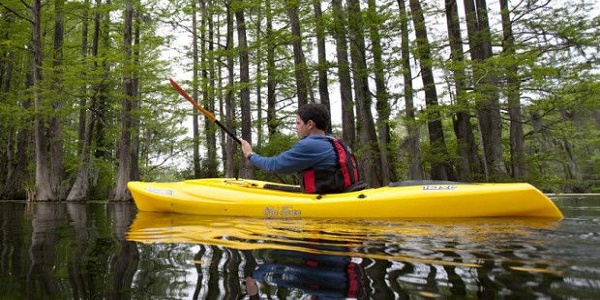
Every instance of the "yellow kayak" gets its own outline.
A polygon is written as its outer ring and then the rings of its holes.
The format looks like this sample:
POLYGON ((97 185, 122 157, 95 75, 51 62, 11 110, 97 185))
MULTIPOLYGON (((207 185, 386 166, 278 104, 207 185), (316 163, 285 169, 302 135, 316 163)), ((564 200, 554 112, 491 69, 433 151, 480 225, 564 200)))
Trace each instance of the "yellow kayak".
POLYGON ((236 179, 210 178, 175 182, 129 182, 128 186, 137 207, 141 211, 166 212, 201 215, 258 217, 263 218, 345 218, 368 219, 411 218, 516 217, 530 217, 562 219, 563 215, 551 200, 539 190, 527 183, 475 184, 430 181, 424 182, 396 183, 386 187, 372 188, 346 193, 321 195, 298 192, 296 186, 246 179, 236 179))

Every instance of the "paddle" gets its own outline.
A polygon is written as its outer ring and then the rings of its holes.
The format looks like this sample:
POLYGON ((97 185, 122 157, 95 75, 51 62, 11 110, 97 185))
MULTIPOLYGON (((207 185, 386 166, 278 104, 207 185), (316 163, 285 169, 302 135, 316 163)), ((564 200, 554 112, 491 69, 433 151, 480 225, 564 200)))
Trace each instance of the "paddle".
MULTIPOLYGON (((220 122, 216 118, 214 114, 201 106, 190 96, 171 78, 169 78, 171 84, 177 92, 187 100, 206 117, 212 122, 214 123, 227 133, 234 141, 241 145, 241 141, 229 130, 220 122)), ((286 183, 286 181, 277 174, 275 174, 282 182, 286 183)))
POLYGON ((178 93, 182 96, 187 100, 206 117, 212 122, 214 123, 227 133, 229 136, 239 144, 241 144, 240 140, 218 120, 216 118, 214 114, 201 106, 178 85, 174 80, 170 78, 170 82, 174 89, 178 91, 178 93))

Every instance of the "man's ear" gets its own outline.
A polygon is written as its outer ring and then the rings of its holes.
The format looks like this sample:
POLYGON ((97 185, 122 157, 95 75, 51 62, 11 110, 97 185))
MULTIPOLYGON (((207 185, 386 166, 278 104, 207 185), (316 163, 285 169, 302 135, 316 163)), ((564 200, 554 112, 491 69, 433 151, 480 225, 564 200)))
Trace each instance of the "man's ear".
POLYGON ((312 127, 312 128, 316 128, 316 124, 313 120, 309 120, 305 123, 308 125, 312 127))

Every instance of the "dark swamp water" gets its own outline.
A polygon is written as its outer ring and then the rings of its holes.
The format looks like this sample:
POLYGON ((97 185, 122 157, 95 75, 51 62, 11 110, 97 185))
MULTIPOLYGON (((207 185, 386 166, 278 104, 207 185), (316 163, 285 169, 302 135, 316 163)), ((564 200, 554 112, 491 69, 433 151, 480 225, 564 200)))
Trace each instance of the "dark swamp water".
POLYGON ((566 217, 562 221, 507 219, 394 220, 275 220, 207 217, 146 213, 138 213, 132 203, 97 202, 88 204, 0 202, 0 299, 245 299, 257 296, 263 299, 332 299, 349 298, 366 299, 481 298, 545 298, 600 299, 600 196, 570 196, 553 198, 566 217))

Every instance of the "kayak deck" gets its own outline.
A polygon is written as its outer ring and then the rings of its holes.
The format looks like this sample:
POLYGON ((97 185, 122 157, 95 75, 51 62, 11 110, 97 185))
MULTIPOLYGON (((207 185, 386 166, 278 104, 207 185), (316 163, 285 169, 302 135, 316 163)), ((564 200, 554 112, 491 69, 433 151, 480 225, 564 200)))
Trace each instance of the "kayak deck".
POLYGON ((527 183, 475 184, 430 181, 421 183, 416 182, 406 186, 400 184, 345 193, 320 195, 295 192, 296 186, 255 180, 237 179, 210 178, 175 182, 129 182, 128 186, 139 211, 169 212, 202 215, 261 217, 274 218, 354 218, 363 219, 386 218, 438 218, 461 217, 532 217, 562 219, 563 215, 551 200, 539 190, 527 183))

